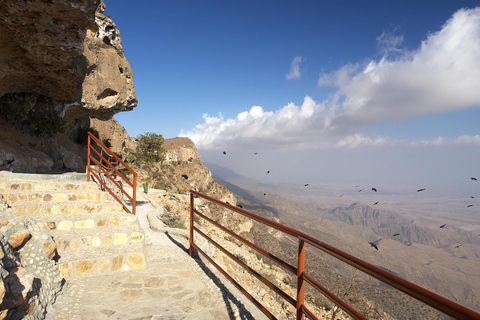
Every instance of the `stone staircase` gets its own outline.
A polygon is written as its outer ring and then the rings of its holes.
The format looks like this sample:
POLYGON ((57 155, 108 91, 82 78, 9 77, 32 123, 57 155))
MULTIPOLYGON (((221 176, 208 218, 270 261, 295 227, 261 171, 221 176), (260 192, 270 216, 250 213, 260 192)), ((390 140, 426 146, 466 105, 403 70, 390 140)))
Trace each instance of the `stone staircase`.
POLYGON ((143 268, 145 264, 144 243, 144 235, 136 216, 126 213, 123 208, 109 193, 100 191, 98 185, 93 182, 86 182, 86 174, 54 174, 50 175, 30 174, 21 174, 6 172, 0 172, 0 194, 18 215, 23 215, 36 222, 44 222, 49 229, 55 241, 56 250, 59 258, 58 262, 61 271, 66 279, 72 279, 82 277, 88 277, 116 272, 143 268))

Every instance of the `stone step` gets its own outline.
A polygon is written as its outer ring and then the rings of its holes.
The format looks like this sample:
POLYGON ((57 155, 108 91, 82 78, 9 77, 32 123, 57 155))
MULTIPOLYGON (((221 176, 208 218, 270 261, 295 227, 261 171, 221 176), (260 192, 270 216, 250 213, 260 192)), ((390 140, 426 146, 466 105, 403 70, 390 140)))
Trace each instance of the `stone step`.
POLYGON ((26 202, 24 201, 45 203, 54 202, 60 203, 76 201, 86 202, 93 201, 97 201, 112 200, 113 198, 109 193, 99 190, 91 190, 87 192, 83 190, 54 192, 23 191, 0 190, 0 192, 7 203, 11 205, 20 202, 26 202))
POLYGON ((45 221, 50 224, 48 227, 52 229, 56 229, 60 231, 70 231, 86 229, 95 230, 104 229, 113 226, 138 226, 137 218, 133 215, 130 214, 113 212, 108 214, 87 215, 83 214, 70 214, 54 215, 46 217, 41 221, 45 221))
POLYGON ((50 233, 54 239, 56 248, 59 255, 68 254, 73 251, 85 248, 103 247, 107 246, 113 249, 119 249, 126 244, 133 242, 143 242, 145 238, 144 234, 137 225, 123 226, 111 226, 107 228, 91 230, 92 229, 75 229, 67 232, 56 230, 51 230, 50 233))
POLYGON ((28 215, 33 217, 31 218, 64 214, 90 214, 90 215, 114 212, 125 212, 122 205, 115 201, 100 201, 85 203, 87 202, 54 203, 56 202, 48 203, 43 203, 28 201, 12 205, 11 206, 13 211, 20 215, 28 215))
POLYGON ((126 271, 144 268, 146 263, 144 252, 144 248, 143 241, 139 242, 130 242, 118 248, 113 248, 109 246, 81 248, 77 250, 67 253, 61 256, 58 262, 60 271, 66 279, 73 279, 83 277, 92 277, 120 271, 126 271))

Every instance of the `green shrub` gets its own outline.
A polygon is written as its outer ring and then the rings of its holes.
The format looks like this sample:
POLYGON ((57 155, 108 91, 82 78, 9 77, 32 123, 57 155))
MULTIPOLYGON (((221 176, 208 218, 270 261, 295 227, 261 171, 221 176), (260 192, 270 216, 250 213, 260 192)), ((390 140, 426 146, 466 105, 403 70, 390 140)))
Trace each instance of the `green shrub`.
POLYGON ((148 163, 163 162, 165 158, 165 151, 162 147, 164 140, 163 135, 149 132, 141 135, 137 138, 137 151, 134 155, 134 159, 140 161, 148 163))

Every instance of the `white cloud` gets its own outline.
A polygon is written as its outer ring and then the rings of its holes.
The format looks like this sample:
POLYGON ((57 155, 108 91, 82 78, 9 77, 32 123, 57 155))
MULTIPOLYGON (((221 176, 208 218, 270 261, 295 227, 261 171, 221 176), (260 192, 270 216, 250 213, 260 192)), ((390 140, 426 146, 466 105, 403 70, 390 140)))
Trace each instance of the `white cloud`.
POLYGON ((292 79, 296 79, 300 78, 301 75, 299 67, 300 63, 306 61, 300 56, 296 56, 293 60, 291 64, 290 71, 290 73, 285 75, 286 79, 290 80, 292 79))
MULTIPOLYGON (((364 64, 348 64, 331 73, 319 75, 318 85, 333 85, 338 88, 331 100, 318 103, 307 95, 301 107, 291 103, 275 111, 265 111, 259 106, 254 106, 250 110, 238 114, 235 119, 224 119, 223 115, 214 117, 207 114, 203 116, 204 122, 189 131, 182 130, 179 135, 190 137, 200 149, 214 149, 229 146, 257 146, 266 148, 343 147, 379 146, 405 142, 388 138, 368 137, 358 134, 359 129, 370 126, 382 120, 403 119, 412 116, 450 111, 480 105, 480 8, 458 10, 439 32, 430 34, 417 50, 395 54, 393 58, 384 57, 377 61, 371 60, 364 64)), ((480 136, 462 136, 453 140, 445 138, 414 143, 428 145, 463 144, 480 145, 480 136)), ((391 51, 401 43, 402 38, 384 34, 380 36, 378 41, 391 51)), ((300 75, 298 66, 304 59, 296 56, 292 63, 290 76, 300 75)))
POLYGON ((398 36, 394 35, 395 30, 391 32, 384 31, 377 39, 378 46, 381 51, 384 55, 387 55, 393 52, 394 53, 398 53, 403 51, 398 47, 403 43, 404 40, 403 35, 398 36))

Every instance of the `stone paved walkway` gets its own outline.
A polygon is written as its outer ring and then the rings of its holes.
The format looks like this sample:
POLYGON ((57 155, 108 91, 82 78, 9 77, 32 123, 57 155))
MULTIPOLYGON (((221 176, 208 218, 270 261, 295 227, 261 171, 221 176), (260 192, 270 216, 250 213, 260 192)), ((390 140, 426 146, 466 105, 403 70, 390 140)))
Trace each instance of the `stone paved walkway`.
POLYGON ((147 266, 143 269, 90 278, 84 278, 69 281, 54 305, 48 308, 46 318, 51 320, 64 319, 123 319, 136 320, 179 319, 267 319, 263 314, 217 272, 210 272, 214 267, 207 267, 202 261, 190 258, 188 254, 188 237, 186 231, 168 228, 158 221, 149 220, 160 208, 156 208, 143 193, 138 192, 137 216, 146 236, 146 248, 147 266))

